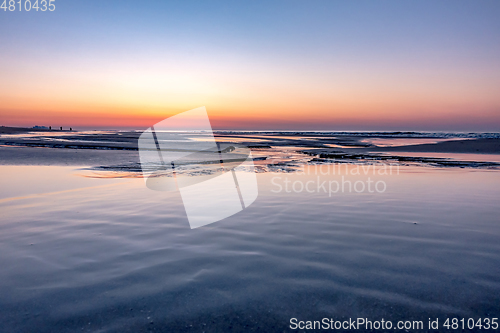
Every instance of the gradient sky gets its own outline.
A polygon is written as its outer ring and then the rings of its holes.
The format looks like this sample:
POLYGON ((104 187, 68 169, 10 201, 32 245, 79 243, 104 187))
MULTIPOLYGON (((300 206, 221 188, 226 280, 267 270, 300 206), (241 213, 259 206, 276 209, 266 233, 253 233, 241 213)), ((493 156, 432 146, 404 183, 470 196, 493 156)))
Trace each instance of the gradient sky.
POLYGON ((215 129, 356 130, 421 130, 500 131, 500 1, 372 1, 147 1, 57 0, 55 12, 0 12, 0 125, 15 126, 47 125, 80 128, 145 128, 171 115, 205 105, 215 129))

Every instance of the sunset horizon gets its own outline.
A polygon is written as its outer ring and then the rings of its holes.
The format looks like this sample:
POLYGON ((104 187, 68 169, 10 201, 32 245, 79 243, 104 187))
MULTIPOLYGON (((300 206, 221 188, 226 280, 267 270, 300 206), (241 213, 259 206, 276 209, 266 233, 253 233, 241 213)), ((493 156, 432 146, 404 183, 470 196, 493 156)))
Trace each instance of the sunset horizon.
MULTIPOLYGON (((320 119, 312 113, 307 117, 289 119, 284 114, 282 119, 278 117, 281 115, 257 116, 245 118, 237 112, 228 115, 219 113, 207 107, 207 112, 210 116, 211 125, 214 130, 249 130, 262 131, 266 130, 301 131, 418 131, 469 132, 500 132, 500 127, 496 124, 496 114, 479 118, 473 114, 447 118, 442 115, 427 115, 419 116, 415 115, 413 119, 408 120, 396 115, 388 115, 387 119, 379 117, 361 120, 350 117, 335 119, 334 115, 324 116, 320 119)), ((56 128, 63 127, 71 127, 77 130, 100 129, 144 129, 164 119, 194 108, 187 108, 183 110, 179 109, 173 111, 155 112, 148 116, 146 112, 125 113, 121 116, 114 114, 99 114, 92 112, 86 112, 87 116, 68 116, 67 114, 47 113, 43 116, 28 117, 24 116, 12 116, 5 120, 1 119, 0 126, 19 127, 30 128, 34 126, 40 126, 56 128)))
POLYGON ((283 6, 278 2, 262 6, 258 2, 239 4, 198 2, 167 4, 155 1, 148 3, 148 10, 131 6, 132 2, 107 3, 87 1, 67 4, 56 11, 43 13, 14 11, 3 14, 0 27, 11 33, 1 35, 0 72, 0 126, 59 126, 79 128, 142 128, 172 115, 201 106, 206 106, 214 128, 222 129, 331 130, 395 130, 500 131, 500 44, 490 42, 500 39, 500 24, 495 13, 498 3, 485 0, 480 7, 466 1, 448 2, 393 2, 387 7, 365 1, 362 7, 352 3, 321 2, 314 6, 295 1, 293 6, 283 6))

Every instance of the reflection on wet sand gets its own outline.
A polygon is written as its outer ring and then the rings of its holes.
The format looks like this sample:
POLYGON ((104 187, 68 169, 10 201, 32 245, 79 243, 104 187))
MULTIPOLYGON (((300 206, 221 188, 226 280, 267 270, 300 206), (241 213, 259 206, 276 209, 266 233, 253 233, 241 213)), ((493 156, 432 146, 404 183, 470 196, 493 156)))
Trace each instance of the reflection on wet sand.
MULTIPOLYGON (((485 168, 498 168, 500 164, 500 133, 429 133, 407 132, 384 133, 362 132, 244 132, 220 131, 215 133, 217 141, 226 144, 244 145, 251 148, 257 172, 293 172, 299 167, 310 164, 333 163, 398 163, 402 165, 422 165, 438 167, 485 168)), ((5 164, 50 165, 86 165, 100 177, 110 177, 102 172, 110 172, 119 177, 126 175, 133 178, 141 171, 137 150, 137 141, 141 131, 119 131, 49 132, 24 130, 8 131, 4 129, 4 133, 0 135, 0 163, 5 164)), ((194 132, 178 132, 175 136, 183 142, 203 140, 205 134, 194 132)))

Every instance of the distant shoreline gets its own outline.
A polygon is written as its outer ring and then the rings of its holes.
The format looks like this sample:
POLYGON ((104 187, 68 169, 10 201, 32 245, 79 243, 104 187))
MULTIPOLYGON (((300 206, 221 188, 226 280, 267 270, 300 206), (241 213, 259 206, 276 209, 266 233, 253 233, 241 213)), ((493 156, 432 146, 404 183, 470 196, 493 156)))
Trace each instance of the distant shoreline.
POLYGON ((60 130, 59 128, 50 129, 32 128, 16 127, 0 126, 0 134, 19 134, 31 132, 76 132, 75 130, 71 130, 67 129, 60 130))
MULTIPOLYGON (((350 131, 340 130, 242 130, 220 129, 212 129, 216 135, 231 136, 264 135, 311 136, 317 136, 321 137, 328 136, 342 136, 365 137, 376 138, 374 137, 387 138, 446 138, 450 137, 457 138, 500 138, 500 132, 490 131, 429 131, 425 130, 419 131, 398 131, 390 130, 384 131, 372 130, 354 130, 350 131)), ((94 131, 99 132, 119 132, 124 133, 129 132, 133 133, 142 132, 146 128, 115 128, 73 129, 70 131, 68 126, 61 131, 58 127, 50 129, 31 128, 23 127, 0 126, 0 134, 18 134, 30 132, 90 132, 94 131)))

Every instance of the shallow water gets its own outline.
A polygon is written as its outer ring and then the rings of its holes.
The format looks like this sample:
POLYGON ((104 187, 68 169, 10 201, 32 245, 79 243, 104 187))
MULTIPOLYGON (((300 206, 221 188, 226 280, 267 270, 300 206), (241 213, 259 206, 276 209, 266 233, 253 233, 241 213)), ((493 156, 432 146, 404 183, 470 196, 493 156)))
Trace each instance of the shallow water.
POLYGON ((395 152, 393 153, 381 153, 381 155, 409 156, 413 157, 432 158, 443 158, 452 160, 457 161, 466 161, 489 162, 500 162, 500 154, 475 154, 453 153, 446 153, 416 152, 395 152))
POLYGON ((438 142, 457 140, 464 140, 460 137, 455 138, 373 138, 363 139, 359 141, 361 142, 371 144, 380 147, 386 147, 403 146, 412 145, 429 144, 440 143, 438 142))
POLYGON ((166 332, 289 331, 289 319, 320 320, 324 317, 339 319, 363 317, 373 320, 422 320, 427 323, 428 318, 465 317, 499 317, 500 291, 500 205, 500 175, 499 171, 414 167, 401 167, 391 174, 371 173, 357 175, 352 165, 343 169, 308 169, 303 173, 258 173, 259 197, 255 203, 240 213, 217 223, 191 230, 178 192, 157 192, 149 190, 141 179, 95 179, 84 177, 86 170, 64 167, 32 167, 0 166, 2 175, 0 241, 0 315, 3 331, 73 332, 77 330, 111 332, 160 330, 166 332), (386 184, 384 193, 358 193, 354 190, 327 194, 317 185, 323 181, 341 181, 342 176, 353 183, 371 178, 386 184), (290 181, 289 193, 284 189, 285 181, 290 181), (298 191, 308 182, 314 186, 298 191))

